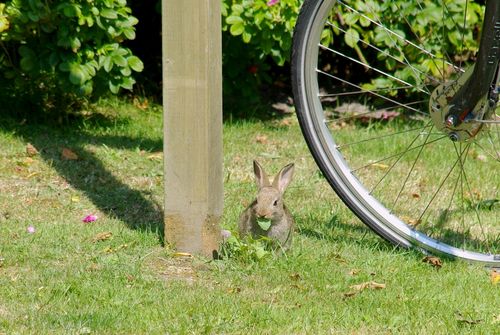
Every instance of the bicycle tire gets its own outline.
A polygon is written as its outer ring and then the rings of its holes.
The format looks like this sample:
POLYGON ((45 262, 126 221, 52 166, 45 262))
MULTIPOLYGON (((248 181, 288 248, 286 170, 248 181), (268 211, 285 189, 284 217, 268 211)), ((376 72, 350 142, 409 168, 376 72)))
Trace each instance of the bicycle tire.
MULTIPOLYGON (((484 250, 470 250, 464 245, 451 245, 446 241, 431 237, 426 231, 421 230, 410 224, 378 198, 363 184, 365 180, 356 174, 349 164, 351 161, 345 157, 336 141, 340 135, 330 128, 326 121, 327 112, 321 100, 319 77, 323 72, 318 70, 320 54, 325 48, 321 43, 322 35, 329 18, 335 10, 335 6, 344 5, 348 1, 322 0, 304 0, 294 32, 292 52, 292 84, 296 111, 300 126, 308 147, 318 166, 329 183, 341 199, 359 219, 384 239, 398 246, 406 248, 416 248, 426 253, 441 254, 481 263, 489 266, 500 267, 500 255, 498 251, 498 236, 493 235, 492 240, 495 245, 484 250)), ((469 150, 465 151, 460 143, 460 149, 457 153, 459 164, 464 172, 455 172, 460 175, 457 179, 450 202, 459 202, 453 199, 459 183, 464 184, 465 167, 472 159, 466 160, 469 150)), ((496 221, 498 209, 494 202, 494 214, 486 213, 496 221)), ((497 195, 498 184, 495 190, 488 190, 489 194, 497 195)), ((464 201, 464 188, 462 184, 462 204, 464 201)), ((498 177, 494 176, 493 183, 498 183, 498 177)), ((342 95, 336 97, 338 106, 342 95)), ((413 171, 413 167, 405 181, 406 183, 413 171)), ((432 204, 436 196, 434 195, 428 207, 432 204)), ((417 157, 412 165, 415 166, 419 158, 417 157)), ((448 174, 454 173, 455 165, 448 174)), ((342 51, 335 54, 345 55, 342 51)), ((456 152, 458 145, 453 144, 456 152)), ((448 175, 443 182, 447 182, 448 175)), ((493 163, 494 169, 498 166, 493 163)), ((427 133, 432 133, 432 128, 427 133)), ((371 91, 370 96, 375 95, 371 91)), ((414 197, 420 196, 414 193, 414 197)), ((446 211, 450 211, 450 205, 446 211)), ((399 192, 403 191, 405 185, 399 192)), ((495 224, 494 229, 498 228, 495 224)))

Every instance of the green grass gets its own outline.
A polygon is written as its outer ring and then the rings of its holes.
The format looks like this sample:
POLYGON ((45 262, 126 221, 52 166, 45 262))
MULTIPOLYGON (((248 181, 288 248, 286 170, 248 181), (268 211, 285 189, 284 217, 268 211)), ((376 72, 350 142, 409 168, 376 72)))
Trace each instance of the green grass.
POLYGON ((322 177, 312 160, 293 116, 285 124, 279 120, 260 122, 242 121, 224 125, 225 211, 222 226, 235 231, 239 214, 255 195, 251 161, 256 157, 269 170, 275 172, 288 162, 296 162, 296 176, 286 195, 286 202, 295 217, 298 227, 292 249, 286 256, 268 256, 260 261, 237 259, 211 261, 199 258, 180 258, 163 245, 162 210, 163 194, 161 109, 157 107, 141 110, 125 103, 106 101, 100 103, 96 111, 71 126, 59 127, 26 123, 0 115, 0 299, 0 334, 345 334, 450 334, 463 333, 494 334, 500 327, 500 287, 491 283, 488 271, 477 266, 447 260, 439 270, 423 262, 421 253, 393 248, 364 227, 338 199, 322 177), (351 286, 370 281, 385 284, 385 288, 377 290, 368 289, 348 297, 351 286), (78 155, 79 160, 64 160, 61 156, 62 148, 68 148, 78 155), (87 214, 97 214, 98 221, 86 224, 81 221, 87 214), (28 159, 26 152, 28 142, 40 153, 28 159), (96 234, 110 231, 111 237, 102 241, 94 241, 96 234), (26 230, 30 225, 37 231, 30 235, 26 230))

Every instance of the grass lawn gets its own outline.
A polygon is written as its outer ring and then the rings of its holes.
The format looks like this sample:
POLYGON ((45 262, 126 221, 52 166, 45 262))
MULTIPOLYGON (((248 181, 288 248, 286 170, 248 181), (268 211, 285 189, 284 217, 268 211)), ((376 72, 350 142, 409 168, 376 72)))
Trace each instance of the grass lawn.
POLYGON ((180 257, 163 245, 162 226, 163 189, 161 109, 157 106, 142 109, 112 100, 101 102, 96 111, 69 127, 30 124, 0 115, 0 334, 375 334, 456 334, 461 333, 494 334, 500 331, 500 286, 493 284, 487 269, 445 259, 440 269, 423 262, 418 252, 396 249, 380 239, 359 222, 339 200, 318 171, 305 145, 294 117, 267 121, 241 121, 224 124, 225 209, 222 226, 235 231, 239 214, 256 194, 251 163, 255 157, 269 170, 274 172, 289 162, 296 162, 295 178, 286 194, 286 203, 295 217, 298 227, 292 249, 286 256, 267 255, 259 260, 244 257, 213 261, 198 258, 180 257), (367 287, 361 291, 356 285, 370 282, 381 284, 379 289, 367 287), (96 222, 82 223, 83 218, 91 214, 98 216, 96 222))

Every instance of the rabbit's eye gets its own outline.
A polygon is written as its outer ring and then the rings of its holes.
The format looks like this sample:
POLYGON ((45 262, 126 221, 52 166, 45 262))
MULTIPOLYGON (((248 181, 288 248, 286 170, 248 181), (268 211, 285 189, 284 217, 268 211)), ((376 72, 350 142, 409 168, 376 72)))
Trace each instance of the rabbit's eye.
POLYGON ((279 205, 278 204, 278 200, 275 200, 273 204, 275 206, 279 205))

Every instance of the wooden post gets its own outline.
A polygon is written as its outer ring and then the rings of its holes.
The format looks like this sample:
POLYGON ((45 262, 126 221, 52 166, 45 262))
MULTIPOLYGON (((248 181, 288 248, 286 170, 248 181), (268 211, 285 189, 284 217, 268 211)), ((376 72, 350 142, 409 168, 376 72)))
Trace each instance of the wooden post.
POLYGON ((222 61, 220 0, 162 0, 163 68, 164 147, 165 181, 165 240, 179 251, 204 255, 211 257, 218 248, 220 232, 219 223, 223 208, 222 145, 222 61))

